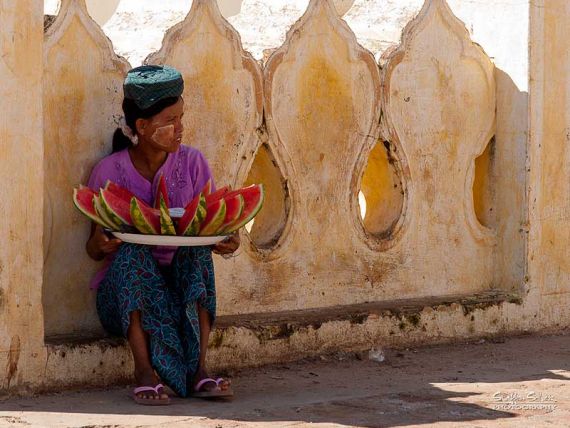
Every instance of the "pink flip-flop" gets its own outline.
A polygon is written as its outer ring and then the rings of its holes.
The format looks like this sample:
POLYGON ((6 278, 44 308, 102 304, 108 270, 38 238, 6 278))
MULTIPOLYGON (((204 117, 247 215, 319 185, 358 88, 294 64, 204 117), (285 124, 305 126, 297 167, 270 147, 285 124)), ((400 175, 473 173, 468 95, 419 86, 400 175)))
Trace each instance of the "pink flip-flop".
POLYGON ((225 380, 221 377, 215 380, 211 378, 206 378, 201 380, 194 386, 194 390, 191 395, 192 397, 201 398, 210 398, 229 397, 233 397, 233 391, 229 388, 225 390, 222 390, 219 385, 225 380), (216 388, 210 391, 199 391, 207 383, 216 383, 216 388))
POLYGON ((159 383, 155 387, 149 386, 143 386, 135 388, 133 392, 133 398, 136 403, 143 405, 157 406, 170 404, 170 397, 166 398, 146 398, 138 397, 137 393, 138 394, 145 392, 153 392, 159 397, 164 390, 164 386, 159 383))

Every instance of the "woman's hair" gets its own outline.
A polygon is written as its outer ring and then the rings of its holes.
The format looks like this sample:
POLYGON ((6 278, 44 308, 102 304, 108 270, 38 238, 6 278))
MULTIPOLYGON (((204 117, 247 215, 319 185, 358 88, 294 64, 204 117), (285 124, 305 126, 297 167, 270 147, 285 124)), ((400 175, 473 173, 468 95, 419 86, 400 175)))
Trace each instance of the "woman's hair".
MULTIPOLYGON (((180 98, 178 97, 171 97, 169 98, 165 98, 157 102, 147 109, 140 109, 133 100, 125 98, 122 103, 122 107, 125 117, 125 122, 132 130, 134 135, 136 132, 136 122, 138 118, 147 119, 159 113, 166 108, 176 104, 180 98)), ((122 132, 121 128, 118 128, 113 135, 112 150, 112 154, 132 146, 132 141, 122 132)))

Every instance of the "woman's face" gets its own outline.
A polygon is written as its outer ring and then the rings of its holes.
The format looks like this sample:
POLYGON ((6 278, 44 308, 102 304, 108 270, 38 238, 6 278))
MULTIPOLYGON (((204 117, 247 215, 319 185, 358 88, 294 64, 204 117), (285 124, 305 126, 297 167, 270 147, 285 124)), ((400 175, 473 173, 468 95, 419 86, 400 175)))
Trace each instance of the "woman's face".
POLYGON ((181 144, 183 131, 182 118, 184 114, 183 110, 184 106, 184 102, 181 97, 176 104, 166 108, 151 118, 147 119, 137 119, 137 131, 147 145, 148 143, 156 149, 171 153, 176 152, 181 144))

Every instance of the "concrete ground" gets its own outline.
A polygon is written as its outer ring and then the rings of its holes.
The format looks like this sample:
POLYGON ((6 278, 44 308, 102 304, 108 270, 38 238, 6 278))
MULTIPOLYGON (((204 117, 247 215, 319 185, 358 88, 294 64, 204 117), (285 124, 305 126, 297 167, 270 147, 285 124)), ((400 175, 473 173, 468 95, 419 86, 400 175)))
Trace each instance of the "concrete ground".
POLYGON ((338 354, 300 362, 231 373, 236 397, 229 402, 211 402, 195 399, 174 399, 170 407, 144 407, 133 403, 128 396, 130 390, 125 387, 113 387, 106 390, 88 390, 0 401, 0 426, 139 427, 273 427, 296 426, 332 427, 345 426, 384 427, 570 427, 570 333, 552 336, 495 339, 473 343, 387 351, 383 363, 370 360, 367 353, 338 354))

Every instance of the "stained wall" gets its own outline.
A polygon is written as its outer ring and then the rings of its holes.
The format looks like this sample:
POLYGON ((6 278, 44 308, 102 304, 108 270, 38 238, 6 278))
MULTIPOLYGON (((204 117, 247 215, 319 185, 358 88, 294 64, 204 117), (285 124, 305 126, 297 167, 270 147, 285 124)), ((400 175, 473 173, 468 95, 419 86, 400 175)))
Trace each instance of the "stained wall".
MULTIPOLYGON (((242 47, 239 33, 225 20, 214 2, 195 1, 186 19, 168 31, 161 50, 147 58, 147 62, 172 64, 183 72, 186 82, 185 143, 200 149, 209 160, 218 184, 242 185, 262 181, 267 189, 266 206, 248 233, 242 232, 242 250, 230 260, 215 258, 220 314, 282 311, 405 298, 470 294, 492 290, 518 290, 524 275, 523 253, 524 181, 520 176, 526 153, 520 139, 525 133, 525 121, 497 107, 513 102, 511 88, 505 89, 500 71, 445 2, 428 1, 404 30, 402 42, 383 54, 378 65, 376 57, 360 45, 357 38, 331 2, 311 1, 303 17, 289 30, 286 41, 261 65, 242 47), (510 134, 502 131, 510 126, 517 129, 510 134)), ((90 261, 83 250, 88 224, 71 206, 68 189, 86 180, 94 162, 108 152, 111 135, 120 116, 121 82, 129 64, 114 55, 110 43, 90 18, 82 1, 66 1, 47 35, 44 49, 46 170, 50 185, 46 186, 45 267, 43 292, 48 336, 101 333, 87 281, 100 266, 90 261), (58 261, 74 257, 77 263, 63 270, 58 261), (85 59, 78 66, 74 60, 80 55, 85 59)), ((485 33, 472 22, 483 22, 474 11, 457 2, 454 7, 473 18, 470 25, 472 34, 485 33)), ((513 60, 502 62, 515 71, 513 60)))
MULTIPOLYGON (((311 0, 305 14, 290 30, 285 41, 261 66, 242 48, 239 34, 225 21, 214 3, 196 0, 187 19, 167 34, 163 48, 149 60, 176 64, 187 78, 187 143, 202 149, 210 160, 219 183, 241 184, 262 181, 268 189, 267 207, 248 232, 242 231, 242 248, 234 259, 215 258, 221 316, 242 315, 216 333, 211 355, 212 367, 253 365, 342 349, 361 349, 380 342, 394 346, 568 327, 568 208, 569 183, 566 111, 569 66, 566 27, 568 8, 563 0, 530 4, 529 57, 508 61, 506 45, 488 49, 472 42, 478 31, 469 31, 443 0, 429 0, 404 30, 401 42, 378 58, 357 43, 355 34, 327 0, 311 0), (308 311, 372 302, 396 309, 412 300, 420 305, 413 322, 382 311, 368 314, 359 322, 329 318, 270 339, 244 321, 259 311, 293 324, 308 311), (477 306, 477 295, 511 296, 477 306), (428 304, 426 298, 448 303, 428 304)), ((114 55, 110 44, 86 13, 83 1, 66 0, 58 19, 42 41, 42 14, 38 2, 0 0, 0 92, 0 152, 5 185, 1 190, 2 211, 19 213, 3 217, 3 245, 0 250, 0 365, 6 366, 2 390, 121 380, 132 370, 127 348, 96 343, 77 347, 60 336, 100 333, 87 287, 90 274, 98 268, 82 251, 89 224, 71 207, 70 187, 85 180, 92 165, 109 150, 110 137, 119 115, 120 84, 129 64, 114 55)))

